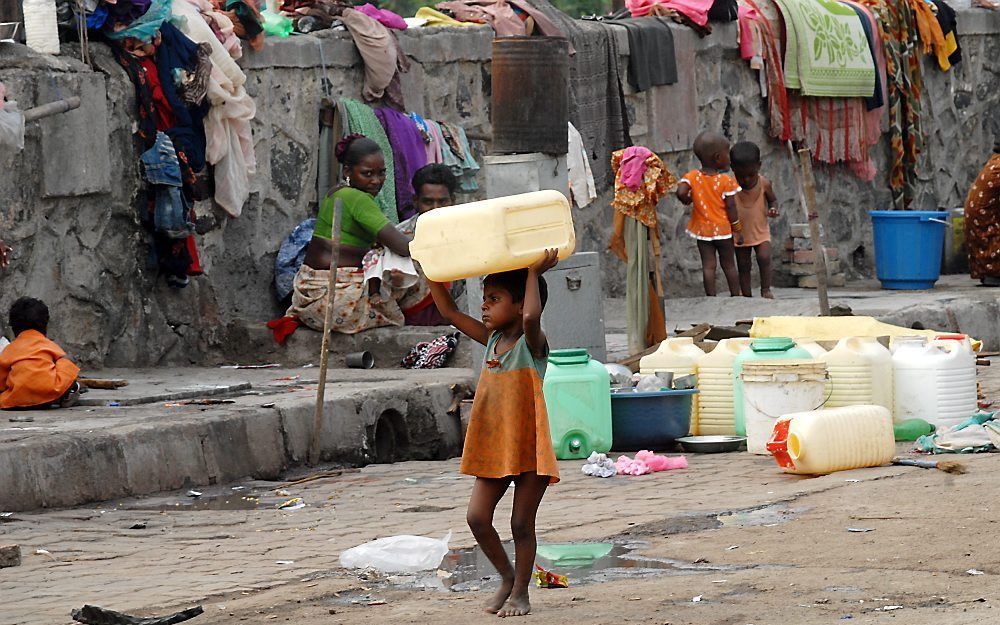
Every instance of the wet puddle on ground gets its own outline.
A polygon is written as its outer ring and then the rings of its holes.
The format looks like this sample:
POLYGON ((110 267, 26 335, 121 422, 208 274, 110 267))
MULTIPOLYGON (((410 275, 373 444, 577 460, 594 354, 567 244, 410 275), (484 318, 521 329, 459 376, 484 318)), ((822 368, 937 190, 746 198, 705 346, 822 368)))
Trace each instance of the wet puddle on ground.
POLYGON ((155 497, 124 502, 117 506, 120 510, 136 510, 160 512, 237 511, 246 511, 275 509, 293 497, 277 495, 272 491, 246 487, 238 487, 218 492, 204 492, 199 496, 191 496, 155 497))
MULTIPOLYGON (((606 542, 602 543, 573 543, 538 545, 536 563, 545 569, 567 576, 570 587, 628 579, 709 572, 743 570, 750 567, 704 563, 693 563, 663 558, 646 557, 637 552, 649 545, 639 542, 624 543, 606 542)), ((372 587, 404 589, 425 589, 460 592, 487 590, 497 587, 500 580, 494 568, 479 548, 451 550, 437 572, 380 576, 373 572, 362 573, 362 578, 372 587)), ((366 605, 380 600, 367 588, 365 592, 343 593, 333 599, 333 603, 341 605, 366 605)), ((504 543, 508 554, 513 559, 513 543, 504 543)))
POLYGON ((723 527, 739 528, 754 527, 768 527, 790 522, 808 510, 806 507, 793 508, 783 503, 779 503, 755 509, 738 511, 720 515, 716 517, 723 527))

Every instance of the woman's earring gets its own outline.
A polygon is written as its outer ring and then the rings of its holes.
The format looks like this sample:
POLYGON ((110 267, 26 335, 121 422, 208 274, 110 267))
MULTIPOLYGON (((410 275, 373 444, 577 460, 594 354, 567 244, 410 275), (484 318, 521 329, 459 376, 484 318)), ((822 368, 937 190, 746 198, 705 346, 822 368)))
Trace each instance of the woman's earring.
POLYGON ((351 186, 351 181, 350 176, 345 176, 345 182, 346 186, 351 186))

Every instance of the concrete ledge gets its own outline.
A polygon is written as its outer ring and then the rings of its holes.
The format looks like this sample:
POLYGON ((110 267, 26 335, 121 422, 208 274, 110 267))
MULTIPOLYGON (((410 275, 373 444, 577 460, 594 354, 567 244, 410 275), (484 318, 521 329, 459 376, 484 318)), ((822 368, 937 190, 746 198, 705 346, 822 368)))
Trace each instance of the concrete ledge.
MULTIPOLYGON (((252 393, 232 398, 234 403, 216 406, 163 404, 114 408, 78 408, 57 411, 3 412, 0 423, 0 510, 14 511, 66 506, 168 490, 229 482, 248 476, 259 479, 275 479, 286 469, 306 460, 314 415, 317 369, 230 371, 225 377, 242 376, 253 385, 252 393), (7 418, 33 415, 33 423, 10 423, 7 418)), ((429 371, 370 372, 331 370, 327 389, 322 434, 322 461, 358 465, 399 460, 451 458, 461 452, 461 429, 458 415, 448 413, 455 397, 474 385, 473 371, 461 369, 429 371)), ((220 375, 217 369, 189 369, 171 374, 194 383, 220 375)), ((154 369, 130 377, 157 376, 154 369)))

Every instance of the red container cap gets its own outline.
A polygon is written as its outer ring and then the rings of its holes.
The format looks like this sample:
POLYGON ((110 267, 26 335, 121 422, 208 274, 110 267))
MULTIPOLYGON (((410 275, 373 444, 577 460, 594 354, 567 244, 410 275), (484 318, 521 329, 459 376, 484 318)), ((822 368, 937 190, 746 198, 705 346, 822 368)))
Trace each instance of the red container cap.
POLYGON ((964 334, 944 334, 936 336, 936 340, 951 340, 964 341, 968 339, 968 336, 964 334))

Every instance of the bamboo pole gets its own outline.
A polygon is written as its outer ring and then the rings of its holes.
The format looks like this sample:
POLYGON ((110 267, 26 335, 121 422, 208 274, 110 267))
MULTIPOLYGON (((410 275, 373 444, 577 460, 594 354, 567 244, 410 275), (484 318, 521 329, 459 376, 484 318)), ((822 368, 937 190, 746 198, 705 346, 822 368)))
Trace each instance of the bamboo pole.
MULTIPOLYGON (((811 242, 814 253, 814 269, 817 279, 817 289, 821 316, 830 316, 830 308, 828 296, 828 279, 825 248, 820 237, 820 224, 816 197, 815 182, 811 162, 811 151, 807 148, 803 148, 798 151, 798 156, 800 172, 800 197, 809 227, 811 242)), ((791 142, 788 147, 791 151, 791 142)))
POLYGON ((81 107, 81 98, 78 96, 73 96, 66 99, 48 103, 23 111, 25 122, 28 123, 46 117, 67 112, 75 109, 81 107))
POLYGON ((342 203, 341 199, 336 199, 334 205, 334 214, 332 232, 332 254, 329 274, 328 289, 325 299, 324 327, 321 345, 320 366, 313 429, 308 456, 308 463, 313 466, 319 462, 321 453, 321 439, 324 410, 325 390, 329 360, 329 345, 333 311, 336 295, 336 276, 339 263, 340 247, 340 236, 342 213, 342 203))

